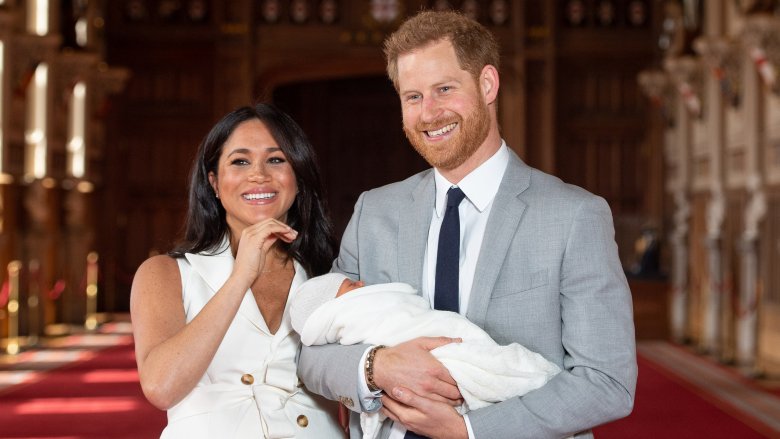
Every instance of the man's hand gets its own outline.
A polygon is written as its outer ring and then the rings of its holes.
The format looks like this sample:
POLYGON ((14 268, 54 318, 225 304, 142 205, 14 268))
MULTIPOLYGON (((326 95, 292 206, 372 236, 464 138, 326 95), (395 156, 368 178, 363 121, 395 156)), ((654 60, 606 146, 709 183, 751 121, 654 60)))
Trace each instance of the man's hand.
POLYGON ((383 407, 381 412, 396 422, 400 423, 409 430, 434 439, 438 438, 455 439, 467 439, 468 435, 465 420, 453 407, 446 403, 433 400, 419 396, 410 390, 402 387, 395 387, 391 393, 392 397, 382 396, 383 407))
POLYGON ((404 387, 433 400, 446 403, 453 407, 462 404, 461 395, 454 380, 446 369, 430 352, 437 347, 454 342, 460 342, 460 340, 446 337, 420 337, 404 343, 377 351, 374 360, 374 383, 388 395, 392 395, 391 391, 397 387, 404 387))

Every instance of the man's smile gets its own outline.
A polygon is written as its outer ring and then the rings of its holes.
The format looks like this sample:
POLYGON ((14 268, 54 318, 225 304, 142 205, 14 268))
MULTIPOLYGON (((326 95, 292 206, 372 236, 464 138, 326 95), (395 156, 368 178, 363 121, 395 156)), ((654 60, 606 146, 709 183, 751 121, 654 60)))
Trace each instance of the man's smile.
POLYGON ((458 124, 457 122, 453 122, 453 123, 447 125, 439 129, 431 131, 425 131, 425 132, 427 136, 432 138, 441 136, 453 130, 458 124))

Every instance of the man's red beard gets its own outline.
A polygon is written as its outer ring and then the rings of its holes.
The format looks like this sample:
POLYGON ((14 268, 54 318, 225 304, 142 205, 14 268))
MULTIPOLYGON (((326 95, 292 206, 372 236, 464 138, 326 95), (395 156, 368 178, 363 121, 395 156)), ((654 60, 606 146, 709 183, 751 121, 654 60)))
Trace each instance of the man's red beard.
POLYGON ((431 166, 445 170, 452 170, 463 164, 480 147, 487 137, 490 125, 490 115, 482 98, 473 112, 464 118, 457 114, 441 118, 429 123, 417 123, 413 129, 403 126, 407 138, 415 149, 431 166), (458 132, 451 138, 442 142, 429 142, 426 131, 439 129, 453 123, 459 124, 453 129, 458 132))

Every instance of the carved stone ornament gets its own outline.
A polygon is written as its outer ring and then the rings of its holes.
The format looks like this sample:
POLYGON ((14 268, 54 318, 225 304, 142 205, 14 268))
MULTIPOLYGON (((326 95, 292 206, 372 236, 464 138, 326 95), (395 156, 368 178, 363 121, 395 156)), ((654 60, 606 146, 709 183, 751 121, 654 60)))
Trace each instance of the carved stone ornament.
POLYGON ((290 17, 292 21, 297 24, 302 24, 306 22, 309 18, 310 13, 309 9, 308 0, 292 0, 290 7, 290 17))
POLYGON ((665 1, 663 8, 664 14, 661 26, 661 31, 658 40, 658 47, 668 56, 674 56, 681 55, 685 49, 685 32, 682 7, 677 1, 665 1))
POLYGON ((719 83, 721 92, 728 103, 733 106, 739 106, 742 92, 742 74, 741 51, 739 44, 721 37, 699 37, 694 42, 694 48, 697 53, 701 55, 705 64, 719 83))
POLYGON ((126 18, 130 21, 138 22, 148 19, 148 10, 144 1, 140 0, 130 0, 125 3, 124 11, 126 18))
POLYGON ((644 26, 647 22, 648 14, 648 8, 646 3, 642 0, 633 0, 628 4, 627 13, 627 20, 628 24, 634 27, 640 27, 644 26))
POLYGON ((434 0, 433 5, 433 10, 436 11, 442 12, 444 11, 448 11, 452 10, 452 6, 448 0, 434 0))
POLYGON ((741 37, 762 80, 766 86, 776 93, 780 93, 780 85, 777 80, 778 70, 780 66, 780 17, 763 14, 747 17, 741 37))
POLYGON ((660 109, 662 115, 667 126, 674 126, 673 108, 670 104, 673 88, 668 74, 661 70, 655 69, 653 70, 643 70, 638 75, 637 80, 643 92, 648 98, 653 106, 660 109))
POLYGON ((276 23, 279 19, 281 13, 281 9, 280 0, 264 0, 261 6, 261 14, 266 23, 276 23))
POLYGON ((616 20, 616 7, 615 3, 611 0, 600 0, 597 5, 595 15, 600 26, 608 27, 614 25, 616 20))
POLYGON ((509 17, 509 6, 506 0, 492 0, 489 7, 489 14, 492 22, 496 25, 503 25, 508 21, 509 17))
POLYGON ((206 19, 208 12, 208 8, 207 4, 205 0, 190 0, 187 5, 187 14, 190 20, 194 22, 202 22, 206 19))
POLYGON ((700 95, 701 91, 701 76, 700 67, 698 61, 692 57, 684 56, 686 57, 670 58, 665 61, 664 66, 665 70, 669 73, 680 95, 687 110, 692 117, 700 117, 702 113, 702 107, 700 95))
POLYGON ((669 84, 668 76, 664 71, 658 70, 644 70, 639 73, 637 79, 642 90, 645 94, 655 106, 659 106, 663 104, 664 96, 669 84))
POLYGON ((401 15, 401 6, 399 0, 371 0, 370 11, 371 16, 376 22, 383 23, 390 23, 396 20, 401 15))
POLYGON ((586 8, 585 4, 583 0, 568 0, 565 6, 565 18, 567 23, 571 26, 581 26, 585 23, 586 15, 586 8))
POLYGON ((338 19, 339 13, 337 0, 323 0, 320 4, 319 10, 320 16, 320 22, 327 24, 331 24, 335 23, 338 19))
POLYGON ((171 21, 176 19, 180 13, 182 6, 181 1, 177 0, 161 0, 158 5, 158 14, 160 18, 164 21, 171 21))
POLYGON ((464 0, 461 6, 463 13, 468 17, 478 22, 481 17, 480 8, 478 0, 464 0))

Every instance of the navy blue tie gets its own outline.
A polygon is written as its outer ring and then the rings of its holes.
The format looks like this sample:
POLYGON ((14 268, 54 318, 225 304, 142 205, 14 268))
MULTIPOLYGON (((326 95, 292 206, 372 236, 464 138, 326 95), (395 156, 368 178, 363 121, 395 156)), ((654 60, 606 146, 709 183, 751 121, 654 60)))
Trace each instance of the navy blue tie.
MULTIPOLYGON (((433 295, 433 307, 441 310, 458 312, 460 305, 459 283, 460 277, 460 216, 457 208, 466 196, 460 188, 454 187, 447 191, 447 208, 444 212, 444 216, 439 233, 439 248, 436 254, 436 286, 433 295)), ((407 429, 404 439, 425 439, 427 438, 407 429)))
MULTIPOLYGON (((445 215, 440 230, 438 246, 435 278, 434 309, 459 312, 459 264, 460 234, 460 223, 458 207, 465 195, 460 188, 453 187, 448 190, 445 215)), ((426 437, 408 430, 403 439, 427 439, 426 437)))
POLYGON ((440 231, 438 246, 435 278, 434 309, 459 312, 459 270, 460 226, 458 207, 465 195, 460 188, 452 187, 447 194, 446 209, 440 231))

